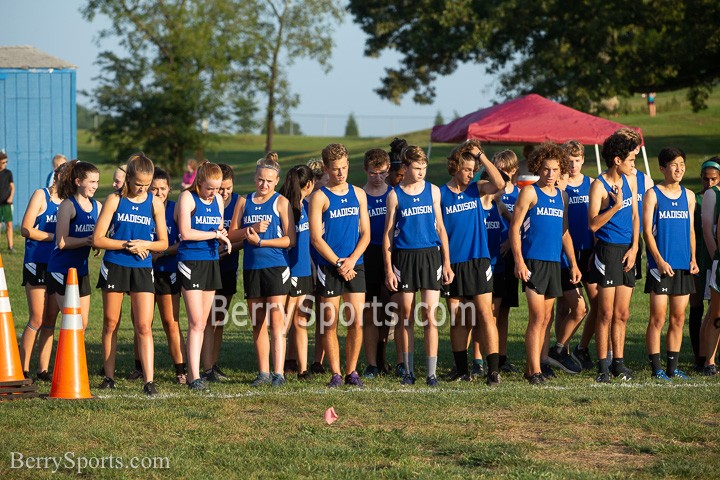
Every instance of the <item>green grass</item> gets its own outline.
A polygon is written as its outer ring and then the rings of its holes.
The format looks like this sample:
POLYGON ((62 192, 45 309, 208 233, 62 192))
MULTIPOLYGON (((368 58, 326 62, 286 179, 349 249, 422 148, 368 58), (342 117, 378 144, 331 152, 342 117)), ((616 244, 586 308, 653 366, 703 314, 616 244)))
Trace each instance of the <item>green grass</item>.
MULTIPOLYGON (((214 385, 210 394, 195 395, 172 383, 173 372, 159 320, 155 322, 156 376, 161 398, 149 400, 142 396, 140 383, 121 380, 133 367, 132 329, 126 314, 119 331, 117 390, 110 392, 98 391, 99 377, 91 376, 91 387, 98 400, 76 402, 37 400, 0 403, 0 417, 5 431, 0 453, 0 470, 5 478, 42 478, 52 476, 47 470, 10 470, 10 451, 29 456, 63 456, 68 451, 79 457, 166 457, 171 468, 151 470, 86 470, 84 474, 102 477, 280 477, 364 478, 368 477, 529 478, 707 478, 720 469, 720 378, 693 377, 687 384, 658 385, 650 381, 644 344, 649 302, 640 282, 632 299, 632 313, 627 332, 626 360, 640 378, 628 385, 596 385, 592 373, 560 376, 547 387, 530 388, 519 374, 505 374, 501 387, 491 390, 480 383, 443 385, 438 389, 402 388, 394 377, 368 381, 365 390, 325 390, 326 376, 304 385, 291 378, 283 391, 253 390, 248 386, 256 367, 250 328, 228 325, 220 363, 233 379, 229 384, 214 385), (341 418, 330 427, 324 423, 322 413, 332 405, 341 418)), ((720 107, 715 95, 708 110, 696 115, 678 109, 653 119, 640 115, 614 118, 620 122, 644 128, 654 178, 658 179, 655 156, 664 145, 678 145, 689 154, 687 185, 696 188, 700 160, 720 151, 720 107)), ((374 147, 386 148, 391 139, 345 139, 276 136, 276 146, 285 167, 318 156, 321 148, 332 141, 345 141, 351 153, 351 181, 362 184, 361 152, 374 147)), ((216 151, 207 151, 207 158, 236 166, 236 192, 248 192, 252 187, 252 163, 262 155, 263 139, 257 135, 225 138, 216 151)), ((18 336, 27 321, 27 307, 21 284, 22 244, 18 236, 19 253, 3 256, 18 336)), ((102 307, 99 292, 94 291, 86 342, 89 368, 92 374, 101 366, 102 307)), ((508 354, 519 367, 524 364, 523 334, 527 319, 525 301, 512 312, 508 354)), ((113 167, 81 133, 80 157, 100 164, 104 189, 97 198, 107 195, 113 167)), ((452 145, 434 145, 429 177, 438 184, 445 181, 444 159, 452 145)), ((452 365, 447 324, 440 331, 440 372, 446 372, 452 365)), ((692 356, 689 340, 685 337, 680 367, 690 371, 692 356)), ((429 131, 406 134, 409 143, 428 146, 429 131)), ((419 374, 424 373, 421 336, 417 339, 419 374)), ((91 258, 91 282, 97 279, 99 259, 91 258)), ((595 173, 591 150, 586 171, 595 173)), ((183 307, 180 321, 184 331, 188 323, 183 307)), ((75 476, 71 470, 60 469, 61 477, 75 476)), ((50 385, 40 384, 41 391, 47 394, 50 385)), ((489 154, 503 147, 489 146, 489 154)), ((392 345, 387 357, 395 358, 392 345)))

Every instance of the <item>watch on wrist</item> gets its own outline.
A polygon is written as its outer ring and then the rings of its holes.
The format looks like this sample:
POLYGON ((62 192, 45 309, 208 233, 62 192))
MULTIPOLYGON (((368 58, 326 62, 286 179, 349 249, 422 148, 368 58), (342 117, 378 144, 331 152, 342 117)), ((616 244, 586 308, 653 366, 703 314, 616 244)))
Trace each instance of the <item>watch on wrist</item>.
POLYGON ((343 264, 343 262, 339 257, 338 259, 335 263, 336 268, 341 268, 343 264))

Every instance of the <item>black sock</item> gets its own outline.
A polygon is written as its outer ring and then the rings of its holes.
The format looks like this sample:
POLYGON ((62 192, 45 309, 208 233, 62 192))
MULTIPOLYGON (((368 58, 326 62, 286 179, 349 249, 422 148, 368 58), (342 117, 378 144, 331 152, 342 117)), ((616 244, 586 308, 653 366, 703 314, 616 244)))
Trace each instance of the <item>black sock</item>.
POLYGON ((142 364, 140 360, 136 359, 135 360, 135 369, 139 371, 143 371, 142 364))
POLYGON ((386 359, 385 361, 385 342, 379 341, 377 345, 376 362, 379 369, 382 370, 385 368, 386 359))
POLYGON ((499 355, 499 365, 502 366, 506 364, 507 362, 507 355, 499 355))
POLYGON ((457 372, 462 375, 466 375, 469 373, 468 368, 468 359, 467 350, 462 350, 464 351, 453 352, 453 355, 456 367, 457 372))
POLYGON ((667 351, 667 370, 666 372, 669 376, 672 375, 674 371, 678 369, 679 357, 679 352, 673 352, 667 351))
POLYGON ((696 357, 696 369, 700 371, 702 371, 704 368, 706 360, 706 356, 700 356, 696 357))
POLYGON ((617 374, 619 372, 619 368, 624 365, 624 359, 622 358, 613 358, 612 363, 612 370, 613 374, 617 374))
POLYGON ((609 363, 607 360, 607 358, 603 358, 598 360, 598 372, 601 373, 608 373, 609 375, 609 363))
POLYGON ((651 369, 653 374, 659 370, 663 369, 662 368, 661 364, 660 353, 655 353, 657 354, 652 354, 648 355, 649 361, 650 359, 651 369))
POLYGON ((691 307, 689 317, 689 333, 693 351, 696 357, 699 356, 700 329, 701 327, 703 314, 704 310, 703 305, 698 307, 691 307))
POLYGON ((488 370, 488 374, 490 374, 494 372, 499 372, 499 355, 500 354, 495 353, 487 355, 486 360, 488 370))
POLYGON ((176 375, 182 374, 186 374, 186 367, 185 363, 181 363, 177 364, 174 364, 175 371, 176 375))

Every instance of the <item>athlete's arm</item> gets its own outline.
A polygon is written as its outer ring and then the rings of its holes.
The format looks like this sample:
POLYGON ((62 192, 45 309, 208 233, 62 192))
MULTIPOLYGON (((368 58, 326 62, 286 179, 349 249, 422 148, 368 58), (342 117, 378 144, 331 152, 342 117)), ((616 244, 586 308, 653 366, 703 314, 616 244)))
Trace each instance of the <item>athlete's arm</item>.
POLYGON ((35 220, 40 213, 48 208, 45 199, 45 195, 42 189, 39 189, 34 192, 26 209, 21 226, 21 235, 28 239, 38 241, 53 241, 55 237, 53 233, 45 232, 34 227, 35 220))
POLYGON ((506 183, 496 166, 489 160, 482 150, 479 155, 479 158, 488 175, 489 180, 481 180, 477 182, 478 188, 481 194, 492 194, 505 189, 506 183))
POLYGON ((599 179, 594 181, 591 185, 589 196, 588 215, 588 224, 591 231, 595 233, 610 220, 615 213, 620 210, 622 203, 622 188, 615 192, 608 192, 605 188, 603 183, 599 179), (615 204, 610 208, 601 214, 600 210, 608 198, 615 200, 615 204))
POLYGON ((694 212, 696 205, 695 195, 684 187, 683 188, 684 192, 688 201, 688 210, 690 222, 690 248, 691 252, 690 271, 691 274, 696 274, 700 271, 696 261, 696 241, 694 225, 694 212))
POLYGON ((711 259, 712 257, 713 259, 717 249, 717 241, 714 227, 716 219, 715 217, 716 197, 716 191, 712 188, 704 192, 701 210, 702 228, 705 245, 711 259))
POLYGON ((563 190, 561 190, 564 206, 563 222, 562 245, 570 266, 570 277, 571 283, 576 284, 580 282, 582 276, 577 264, 576 256, 575 255, 573 242, 568 227, 568 194, 563 190))
POLYGON ((438 186, 432 185, 433 208, 435 217, 436 230, 440 240, 443 265, 442 266, 442 272, 443 284, 447 285, 451 284, 454 278, 454 273, 451 267, 449 248, 449 243, 447 234, 442 217, 441 196, 438 186))
POLYGON ((385 283, 388 288, 391 292, 397 291, 398 281, 393 271, 392 262, 392 252, 394 240, 394 232, 396 221, 398 202, 397 196, 394 189, 388 193, 386 200, 386 218, 383 239, 383 259, 386 276, 385 283))
POLYGON ((339 258, 323 238, 323 227, 322 214, 329 206, 329 199, 322 190, 318 190, 312 195, 310 199, 308 217, 309 215, 309 223, 311 243, 318 253, 332 265, 336 264, 339 258))
POLYGON ((351 255, 343 260, 343 264, 338 270, 341 276, 348 277, 354 270, 355 265, 359 258, 365 251, 370 241, 370 228, 369 215, 367 205, 367 194, 360 188, 349 184, 349 188, 353 188, 359 203, 359 236, 357 244, 351 255))
POLYGON ((524 261, 522 254, 522 250, 520 232, 521 225, 529 209, 533 207, 537 202, 537 195, 534 188, 529 186, 522 188, 515 204, 512 221, 510 225, 509 234, 510 244, 515 262, 515 274, 517 278, 527 282, 530 277, 530 273, 524 261))
POLYGON ((241 215, 245 208, 246 198, 245 196, 240 196, 237 201, 233 212, 228 232, 228 237, 235 247, 238 243, 244 241, 247 233, 247 229, 243 229, 240 227, 241 223, 241 215))
POLYGON ((637 193, 637 177, 635 177, 635 182, 627 180, 631 191, 631 196, 632 202, 631 206, 632 210, 632 238, 630 247, 624 255, 623 257, 624 271, 628 272, 635 267, 636 258, 638 247, 640 219, 640 216, 638 212, 637 193))

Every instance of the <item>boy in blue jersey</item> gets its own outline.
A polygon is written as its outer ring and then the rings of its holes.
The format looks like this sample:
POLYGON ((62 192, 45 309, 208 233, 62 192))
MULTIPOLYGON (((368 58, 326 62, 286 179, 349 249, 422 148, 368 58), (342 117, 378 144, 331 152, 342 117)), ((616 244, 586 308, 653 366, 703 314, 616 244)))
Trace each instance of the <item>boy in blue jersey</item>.
POLYGON ((568 226, 567 206, 568 194, 555 186, 560 176, 568 171, 568 156, 564 149, 552 143, 545 143, 533 150, 528 160, 528 170, 539 177, 537 182, 522 189, 515 205, 509 236, 515 264, 515 275, 523 282, 528 303, 529 317, 525 338, 527 361, 525 377, 532 386, 545 382, 541 367, 541 354, 556 297, 562 296, 560 255, 564 249, 570 268, 570 281, 576 285, 581 279, 568 226))
POLYGON ((415 384, 414 365, 414 319, 412 315, 412 302, 417 291, 421 290, 422 323, 424 327, 427 370, 426 375, 426 385, 433 387, 439 385, 436 374, 437 362, 438 338, 436 312, 439 301, 441 284, 448 285, 453 281, 454 275, 451 267, 447 235, 442 218, 440 201, 441 195, 438 187, 425 181, 428 161, 423 149, 416 146, 407 146, 402 150, 401 158, 405 171, 403 181, 388 194, 383 252, 387 287, 392 292, 401 291, 400 320, 404 326, 402 335, 396 339, 397 348, 403 352, 405 366, 402 383, 408 385, 415 384))
POLYGON ((346 368, 345 385, 363 386, 356 369, 362 344, 362 318, 365 299, 365 271, 363 255, 370 241, 370 228, 366 194, 361 188, 348 184, 349 161, 347 148, 340 144, 329 144, 322 152, 323 162, 329 177, 326 185, 312 195, 309 207, 311 242, 319 254, 317 272, 322 316, 318 321, 324 321, 323 343, 332 375, 328 387, 334 388, 342 385, 339 347, 337 333, 341 296, 345 304, 347 328, 346 349, 346 368))
POLYGON ((590 282, 597 282, 599 288, 595 338, 598 355, 598 376, 596 381, 600 383, 611 383, 611 374, 622 380, 630 380, 634 374, 624 364, 624 349, 626 325, 630 315, 629 305, 635 284, 635 259, 638 247, 639 225, 636 184, 632 176, 638 142, 634 137, 616 132, 604 141, 602 155, 608 168, 591 185, 588 212, 589 226, 596 236, 595 258, 590 270, 590 282), (611 366, 608 360, 608 347, 610 336, 614 355, 611 366))
POLYGON ((686 188, 680 185, 685 172, 685 152, 676 148, 663 148, 658 155, 659 165, 665 180, 646 192, 643 211, 644 234, 648 255, 648 271, 645 292, 650 294, 650 317, 646 333, 646 344, 653 377, 658 380, 668 381, 672 378, 688 379, 678 367, 680 349, 682 341, 685 311, 689 301, 689 295, 694 292, 693 275, 698 272, 695 256, 695 237, 693 212, 695 208, 695 196, 690 194, 686 188), (667 368, 663 371, 660 358, 660 340, 669 302, 670 308, 670 321, 666 338, 667 368))

